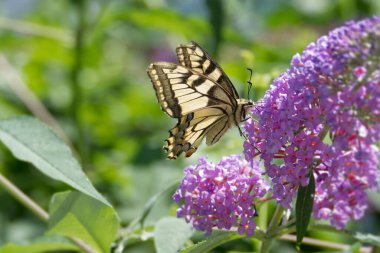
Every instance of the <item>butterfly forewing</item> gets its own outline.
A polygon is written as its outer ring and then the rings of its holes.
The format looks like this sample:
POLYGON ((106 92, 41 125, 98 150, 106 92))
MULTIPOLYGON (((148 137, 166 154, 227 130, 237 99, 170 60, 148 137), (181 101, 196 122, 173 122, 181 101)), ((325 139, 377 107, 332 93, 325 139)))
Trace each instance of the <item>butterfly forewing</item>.
POLYGON ((227 93, 217 84, 207 77, 185 67, 171 63, 163 62, 158 62, 150 65, 148 69, 148 74, 151 79, 156 92, 156 95, 163 111, 172 117, 178 118, 198 109, 219 104, 231 104, 231 100, 227 93))
POLYGON ((192 42, 187 45, 181 45, 177 47, 176 52, 181 65, 192 69, 197 72, 205 75, 220 85, 231 97, 236 99, 239 98, 238 94, 228 77, 217 63, 211 59, 211 58, 196 42, 192 42))

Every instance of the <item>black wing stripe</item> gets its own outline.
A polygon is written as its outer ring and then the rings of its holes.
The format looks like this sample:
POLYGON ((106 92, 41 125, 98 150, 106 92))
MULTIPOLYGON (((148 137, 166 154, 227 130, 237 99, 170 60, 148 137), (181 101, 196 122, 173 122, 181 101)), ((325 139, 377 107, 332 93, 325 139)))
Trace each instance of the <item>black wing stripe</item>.
POLYGON ((214 123, 212 127, 208 129, 207 133, 206 134, 206 139, 207 137, 206 143, 207 145, 211 145, 215 144, 228 129, 229 127, 228 117, 223 117, 225 118, 221 118, 218 122, 214 123), (223 125, 219 125, 223 122, 221 121, 224 120, 224 124, 223 125))
POLYGON ((220 84, 232 98, 236 99, 239 98, 238 94, 232 83, 219 65, 211 59, 211 58, 196 42, 191 42, 191 44, 185 45, 179 45, 176 50, 177 56, 182 66, 184 66, 194 70, 194 71, 207 76, 220 84))
POLYGON ((199 78, 195 80, 192 82, 192 85, 196 87, 204 83, 204 79, 203 81, 202 78, 199 78))
MULTIPOLYGON (((216 68, 216 66, 211 64, 207 64, 209 65, 205 68, 204 73, 207 75, 211 74, 216 68)), ((220 78, 222 75, 219 76, 219 77, 220 78)))
POLYGON ((164 73, 162 69, 152 67, 155 65, 151 64, 148 70, 148 74, 150 77, 152 81, 153 86, 155 90, 157 98, 162 110, 172 117, 176 117, 176 115, 181 115, 181 109, 178 105, 178 101, 174 96, 174 94, 168 79, 160 78, 160 76, 165 75, 162 73, 164 73))

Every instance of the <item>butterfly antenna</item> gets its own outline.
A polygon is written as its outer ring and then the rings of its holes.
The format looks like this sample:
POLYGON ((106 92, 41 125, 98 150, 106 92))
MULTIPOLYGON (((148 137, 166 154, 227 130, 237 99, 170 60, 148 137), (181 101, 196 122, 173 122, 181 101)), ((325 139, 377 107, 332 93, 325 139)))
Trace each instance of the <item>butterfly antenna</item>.
POLYGON ((247 69, 250 73, 250 77, 247 83, 248 83, 248 98, 250 98, 250 92, 252 87, 252 83, 251 81, 253 73, 252 69, 251 68, 247 68, 247 69))

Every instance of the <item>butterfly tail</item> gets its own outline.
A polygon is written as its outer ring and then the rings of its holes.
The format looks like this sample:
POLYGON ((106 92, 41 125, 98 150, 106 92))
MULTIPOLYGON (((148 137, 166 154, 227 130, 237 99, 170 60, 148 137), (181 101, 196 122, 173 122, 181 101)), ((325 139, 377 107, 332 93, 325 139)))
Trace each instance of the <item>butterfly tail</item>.
POLYGON ((181 153, 185 152, 185 157, 190 157, 197 149, 203 139, 204 135, 198 137, 193 141, 192 137, 193 135, 189 128, 191 125, 191 121, 194 115, 195 114, 191 113, 187 115, 180 118, 176 126, 169 131, 169 137, 165 140, 165 144, 163 148, 167 153, 167 159, 173 160, 177 158, 181 153))

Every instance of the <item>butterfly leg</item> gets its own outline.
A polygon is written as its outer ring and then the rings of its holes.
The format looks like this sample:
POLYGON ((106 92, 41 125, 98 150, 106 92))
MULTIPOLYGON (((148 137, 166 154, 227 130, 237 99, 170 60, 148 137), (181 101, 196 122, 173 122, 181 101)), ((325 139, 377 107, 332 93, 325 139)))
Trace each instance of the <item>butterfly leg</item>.
MULTIPOLYGON (((256 149, 258 153, 262 153, 261 152, 256 146, 252 145, 250 141, 249 141, 247 136, 243 133, 239 125, 238 124, 238 129, 240 133, 240 136, 243 136, 247 142, 248 143, 255 149, 256 149)), ((247 118, 243 121, 245 121, 249 118, 247 118)))
POLYGON ((238 124, 238 128, 240 135, 240 136, 244 137, 247 141, 248 140, 246 135, 244 134, 239 125, 238 124))

